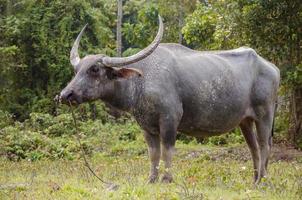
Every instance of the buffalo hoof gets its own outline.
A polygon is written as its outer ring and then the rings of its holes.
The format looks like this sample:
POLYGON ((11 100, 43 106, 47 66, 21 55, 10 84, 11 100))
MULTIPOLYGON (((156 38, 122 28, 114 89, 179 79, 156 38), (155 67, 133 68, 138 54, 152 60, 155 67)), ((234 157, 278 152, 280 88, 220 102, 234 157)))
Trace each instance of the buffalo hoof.
POLYGON ((254 183, 257 184, 259 177, 258 173, 259 172, 255 171, 254 176, 254 183))
POLYGON ((170 175, 164 175, 161 180, 162 183, 171 183, 173 180, 172 176, 170 175))
POLYGON ((266 170, 264 170, 260 172, 260 174, 257 173, 257 176, 255 176, 255 185, 258 185, 264 177, 265 180, 267 178, 267 174, 266 170))
POLYGON ((259 185, 263 179, 267 179, 267 175, 263 176, 259 176, 257 180, 256 180, 254 184, 257 185, 259 185))
POLYGON ((259 178, 258 174, 255 174, 254 177, 254 183, 257 184, 259 183, 259 178))
POLYGON ((149 177, 147 183, 149 184, 153 184, 154 183, 158 180, 158 176, 152 175, 150 176, 149 177))

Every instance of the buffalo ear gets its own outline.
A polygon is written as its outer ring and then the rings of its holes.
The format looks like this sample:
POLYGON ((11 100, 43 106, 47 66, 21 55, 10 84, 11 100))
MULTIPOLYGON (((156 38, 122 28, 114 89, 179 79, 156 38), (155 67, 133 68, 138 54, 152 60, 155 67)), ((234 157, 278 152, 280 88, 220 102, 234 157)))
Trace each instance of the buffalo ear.
POLYGON ((108 67, 112 69, 111 74, 112 72, 113 77, 122 78, 129 78, 135 76, 142 76, 143 74, 141 70, 133 68, 122 68, 112 67, 108 67))

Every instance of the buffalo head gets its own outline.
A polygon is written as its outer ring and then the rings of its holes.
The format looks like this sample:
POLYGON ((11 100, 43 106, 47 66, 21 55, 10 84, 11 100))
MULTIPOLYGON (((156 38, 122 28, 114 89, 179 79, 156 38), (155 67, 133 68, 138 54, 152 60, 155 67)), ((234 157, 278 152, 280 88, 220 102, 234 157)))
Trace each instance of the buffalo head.
POLYGON ((143 59, 152 53, 160 43, 163 33, 163 23, 161 18, 159 15, 159 29, 157 34, 153 42, 147 47, 136 54, 128 57, 110 57, 102 54, 92 55, 88 55, 83 58, 79 58, 78 49, 80 41, 87 24, 86 24, 77 37, 74 43, 70 53, 70 61, 73 67, 74 67, 75 75, 69 84, 61 91, 60 95, 60 99, 64 102, 71 102, 79 104, 86 101, 90 101, 105 97, 111 93, 112 93, 114 81, 121 78, 125 79, 129 78, 133 76, 141 76, 142 72, 138 69, 126 67, 123 66, 137 62, 143 59))

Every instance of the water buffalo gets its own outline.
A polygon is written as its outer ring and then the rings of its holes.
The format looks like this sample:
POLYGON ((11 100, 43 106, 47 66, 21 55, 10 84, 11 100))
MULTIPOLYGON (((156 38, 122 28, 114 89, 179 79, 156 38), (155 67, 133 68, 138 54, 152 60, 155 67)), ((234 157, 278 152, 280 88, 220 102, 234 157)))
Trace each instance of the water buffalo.
POLYGON ((79 104, 83 102, 99 99, 121 110, 131 112, 144 131, 145 140, 148 145, 149 154, 151 161, 149 183, 157 181, 160 156, 162 157, 166 169, 162 178, 162 182, 172 182, 172 176, 170 171, 173 151, 175 144, 177 131, 193 136, 200 137, 217 135, 228 132, 239 125, 251 152, 255 173, 254 177, 256 182, 266 175, 269 154, 272 143, 272 129, 275 105, 280 77, 279 71, 277 67, 260 56, 252 49, 243 47, 233 50, 204 52, 192 50, 179 44, 167 43, 160 43, 163 33, 163 22, 159 16, 159 29, 155 39, 150 45, 136 54, 128 57, 110 57, 102 54, 94 55, 88 55, 81 59, 78 54, 79 43, 86 26, 82 30, 73 45, 70 56, 70 60, 76 74, 69 84, 62 91, 60 95, 61 100, 72 101, 79 104), (256 135, 253 130, 254 123, 256 127, 256 135))

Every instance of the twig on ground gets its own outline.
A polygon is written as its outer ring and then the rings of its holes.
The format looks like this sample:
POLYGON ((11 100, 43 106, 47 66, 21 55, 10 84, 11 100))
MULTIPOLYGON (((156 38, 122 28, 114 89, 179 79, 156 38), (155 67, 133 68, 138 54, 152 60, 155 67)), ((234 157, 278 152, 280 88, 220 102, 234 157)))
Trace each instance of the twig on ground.
POLYGON ((77 132, 76 135, 77 140, 80 147, 82 156, 85 163, 85 165, 94 176, 100 181, 104 184, 106 185, 108 190, 114 191, 118 189, 119 185, 109 182, 105 181, 97 175, 91 167, 87 160, 85 151, 81 142, 80 138, 80 134, 76 119, 73 109, 72 104, 69 100, 70 108, 72 115, 76 131, 77 132))

